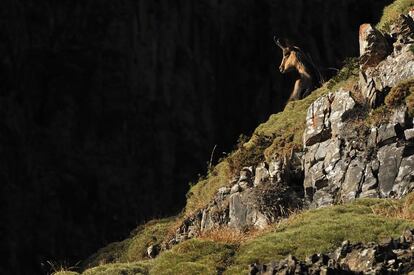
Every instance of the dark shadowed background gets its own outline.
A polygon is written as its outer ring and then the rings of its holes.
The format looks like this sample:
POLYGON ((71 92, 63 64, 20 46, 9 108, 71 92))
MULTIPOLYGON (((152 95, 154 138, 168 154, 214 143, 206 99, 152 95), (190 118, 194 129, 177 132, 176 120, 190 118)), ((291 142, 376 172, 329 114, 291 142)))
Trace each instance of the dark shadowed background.
POLYGON ((107 243, 125 238, 135 226, 154 217, 177 214, 184 205, 189 182, 197 180, 197 174, 205 173, 212 149, 217 144, 214 160, 222 157, 222 152, 229 152, 241 133, 248 134, 271 114, 281 110, 291 89, 293 78, 277 72, 282 52, 272 42, 273 34, 294 39, 322 67, 340 67, 345 57, 358 55, 358 26, 364 22, 376 22, 388 0, 180 0, 41 0, 2 0, 0 6, 0 245, 1 260, 0 274, 44 274, 48 261, 73 265, 107 243))

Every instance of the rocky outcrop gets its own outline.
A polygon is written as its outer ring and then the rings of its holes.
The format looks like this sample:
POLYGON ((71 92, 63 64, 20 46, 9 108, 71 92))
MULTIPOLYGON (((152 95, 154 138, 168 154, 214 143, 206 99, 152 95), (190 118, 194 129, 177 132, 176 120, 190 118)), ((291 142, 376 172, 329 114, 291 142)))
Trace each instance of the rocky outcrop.
POLYGON ((361 68, 364 70, 369 67, 374 67, 378 65, 390 52, 391 48, 387 40, 382 33, 370 24, 361 24, 359 31, 360 57, 361 68))
POLYGON ((393 37, 399 37, 398 43, 391 44, 387 37, 370 25, 365 24, 360 27, 361 57, 361 73, 360 86, 349 89, 340 88, 320 97, 311 104, 307 111, 305 129, 303 135, 303 150, 294 153, 288 158, 277 158, 268 163, 260 163, 253 167, 245 167, 240 171, 238 179, 227 187, 221 187, 210 204, 187 219, 177 231, 175 237, 168 241, 170 245, 198 235, 208 230, 226 227, 241 231, 251 228, 261 228, 285 216, 288 211, 300 207, 316 208, 338 203, 344 203, 360 198, 400 198, 414 190, 414 160, 413 121, 408 118, 407 106, 402 105, 393 109, 391 113, 387 114, 388 120, 370 128, 366 126, 365 122, 354 118, 367 110, 365 105, 353 98, 360 92, 368 103, 379 102, 378 94, 386 94, 390 88, 414 75, 414 56, 410 48, 411 38, 404 39, 400 37, 411 37, 411 27, 403 27, 413 18, 405 16, 394 29, 393 37), (365 80, 367 76, 371 77, 374 89, 369 90, 365 80))
POLYGON ((185 220, 177 230, 175 236, 166 243, 163 247, 168 247, 182 241, 199 235, 210 230, 225 227, 240 231, 244 231, 252 228, 261 229, 281 218, 287 216, 291 210, 300 208, 303 204, 301 186, 298 180, 299 185, 289 184, 287 182, 295 182, 294 179, 302 176, 296 173, 301 173, 300 155, 295 154, 289 159, 280 159, 267 163, 262 163, 253 169, 253 167, 246 167, 241 170, 238 180, 234 182, 231 187, 223 187, 219 189, 213 201, 206 207, 185 220))
POLYGON ((412 17, 408 15, 401 15, 400 19, 391 28, 391 33, 386 35, 389 39, 388 41, 383 34, 370 25, 366 24, 362 25, 360 29, 360 49, 361 57, 360 86, 363 95, 371 107, 375 107, 382 103, 385 96, 389 89, 404 80, 414 77, 414 54, 411 48, 414 39, 414 21, 412 17), (389 56, 388 51, 393 51, 389 56))
MULTIPOLYGON (((408 118, 407 107, 403 106, 394 109, 393 114, 389 114, 389 122, 369 129, 365 125, 352 122, 352 115, 358 113, 357 107, 350 91, 340 90, 317 99, 308 110, 304 135, 304 172, 305 176, 304 183, 305 195, 311 207, 318 207, 334 203, 347 202, 359 197, 400 198, 414 189, 414 182, 411 171, 413 162, 412 123, 408 118)), ((360 27, 361 59, 361 67, 360 88, 364 97, 371 106, 375 106, 386 93, 400 82, 408 79, 414 76, 414 55, 410 48, 412 32, 411 25, 414 21, 410 16, 402 16, 400 22, 395 26, 393 37, 399 38, 393 45, 388 43, 383 34, 370 25, 365 24, 360 27), (392 53, 387 57, 388 47, 392 48, 392 53)))
POLYGON ((304 134, 304 186, 305 194, 312 207, 318 207, 334 203, 347 202, 359 197, 401 197, 414 188, 410 172, 413 145, 412 141, 404 136, 404 129, 412 128, 412 123, 407 120, 406 107, 401 107, 395 110, 388 123, 369 129, 362 125, 349 121, 345 123, 344 119, 355 110, 355 102, 348 91, 341 90, 337 92, 321 97, 310 106, 307 117, 307 127, 304 134), (323 122, 318 118, 323 116, 323 122))
MULTIPOLYGON (((60 262, 64 260, 73 265, 106 243, 120 239, 139 223, 154 217, 176 214, 184 206, 188 183, 204 172, 213 147, 217 144, 217 152, 230 151, 238 134, 250 132, 270 114, 281 110, 291 89, 291 82, 276 71, 280 56, 271 39, 274 33, 290 37, 311 53, 315 62, 325 67, 339 67, 344 57, 357 54, 355 27, 363 20, 376 20, 388 0, 291 1, 287 0, 168 1, 138 0, 113 1, 107 0, 62 1, 0 0, 0 122, 1 127, 0 162, 1 254, 7 255, 0 264, 0 274, 46 274, 40 264, 50 260, 60 262), (365 12, 348 12, 351 8, 365 12)), ((216 153, 212 162, 223 156, 216 153)))
POLYGON ((268 264, 251 264, 250 269, 250 275, 264 275, 283 274, 287 275, 294 274, 412 274, 414 267, 412 260, 414 257, 414 239, 413 230, 406 230, 400 238, 385 240, 379 243, 375 243, 361 244, 363 243, 352 244, 348 241, 344 241, 334 252, 327 254, 315 254, 309 257, 305 261, 301 261, 290 255, 286 259, 268 264))

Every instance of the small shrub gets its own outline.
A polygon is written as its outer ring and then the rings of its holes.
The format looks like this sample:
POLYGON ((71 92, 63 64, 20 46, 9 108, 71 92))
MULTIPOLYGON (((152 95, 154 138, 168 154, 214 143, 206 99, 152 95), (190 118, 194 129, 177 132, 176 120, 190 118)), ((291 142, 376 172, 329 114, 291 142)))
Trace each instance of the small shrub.
POLYGON ((414 220, 414 193, 409 193, 404 199, 398 200, 384 200, 383 202, 376 205, 372 208, 375 214, 384 216, 390 218, 396 218, 410 220, 414 220))
POLYGON ((385 98, 385 103, 388 107, 393 108, 391 107, 396 107, 404 103, 404 101, 408 96, 414 92, 414 79, 409 79, 411 80, 404 81, 393 87, 385 98))
POLYGON ((388 122, 390 118, 390 111, 388 107, 384 105, 379 107, 378 108, 373 110, 368 116, 365 121, 366 125, 373 126, 377 127, 383 124, 389 123, 388 122))
POLYGON ((239 244, 243 241, 247 240, 248 236, 253 232, 251 231, 247 232, 243 232, 229 228, 225 227, 224 228, 220 228, 212 229, 202 233, 200 237, 199 238, 203 240, 207 240, 228 244, 239 244))

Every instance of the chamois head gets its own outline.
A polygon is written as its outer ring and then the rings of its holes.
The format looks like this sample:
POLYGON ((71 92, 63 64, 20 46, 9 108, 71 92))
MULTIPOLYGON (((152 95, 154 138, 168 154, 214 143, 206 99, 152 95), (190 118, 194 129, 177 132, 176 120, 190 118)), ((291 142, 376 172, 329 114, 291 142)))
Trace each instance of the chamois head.
POLYGON ((318 69, 314 64, 311 59, 309 55, 305 54, 300 48, 293 45, 287 39, 282 42, 274 36, 274 40, 277 46, 281 48, 283 53, 283 58, 281 63, 279 69, 281 73, 285 73, 294 70, 298 71, 299 77, 296 81, 294 88, 288 100, 295 100, 300 99, 304 97, 311 92, 314 88, 319 86, 323 82, 323 78, 318 69))
POLYGON ((297 68, 298 62, 298 58, 300 54, 300 49, 292 45, 287 41, 281 42, 280 39, 276 39, 276 37, 274 37, 274 42, 275 40, 276 45, 282 49, 283 56, 279 69, 281 73, 285 73, 293 70, 297 68))

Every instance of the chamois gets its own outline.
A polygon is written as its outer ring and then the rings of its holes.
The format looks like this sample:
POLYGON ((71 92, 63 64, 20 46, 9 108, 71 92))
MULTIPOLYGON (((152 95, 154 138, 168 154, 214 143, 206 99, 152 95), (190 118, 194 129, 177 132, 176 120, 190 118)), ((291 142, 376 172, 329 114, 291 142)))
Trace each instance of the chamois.
POLYGON ((280 39, 276 39, 274 36, 274 40, 277 46, 281 48, 283 53, 283 58, 281 63, 279 67, 280 72, 284 74, 293 70, 296 70, 299 74, 300 78, 296 80, 293 90, 289 98, 289 101, 301 99, 305 97, 316 88, 322 84, 323 80, 321 75, 319 71, 314 64, 309 56, 302 51, 299 47, 292 45, 289 41, 285 40, 284 44, 281 43, 280 39))

